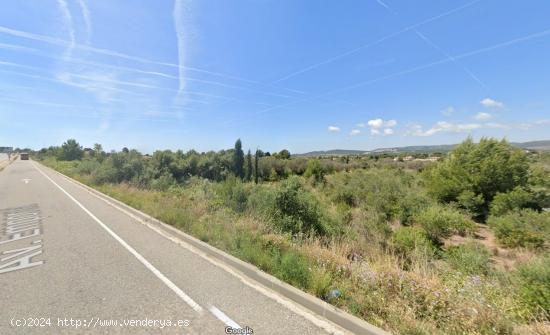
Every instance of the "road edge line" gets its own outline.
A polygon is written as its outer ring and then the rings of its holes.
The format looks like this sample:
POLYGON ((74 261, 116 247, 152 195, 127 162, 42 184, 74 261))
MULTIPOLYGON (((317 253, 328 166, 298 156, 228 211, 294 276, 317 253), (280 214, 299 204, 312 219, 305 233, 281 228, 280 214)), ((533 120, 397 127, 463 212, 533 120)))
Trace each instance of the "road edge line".
POLYGON ((203 308, 184 292, 168 278, 148 261, 124 240, 108 227, 98 218, 67 191, 58 184, 33 163, 34 168, 38 171, 60 190, 71 200, 77 205, 97 223, 129 252, 141 263, 187 304, 194 310, 199 313, 202 313, 203 308))

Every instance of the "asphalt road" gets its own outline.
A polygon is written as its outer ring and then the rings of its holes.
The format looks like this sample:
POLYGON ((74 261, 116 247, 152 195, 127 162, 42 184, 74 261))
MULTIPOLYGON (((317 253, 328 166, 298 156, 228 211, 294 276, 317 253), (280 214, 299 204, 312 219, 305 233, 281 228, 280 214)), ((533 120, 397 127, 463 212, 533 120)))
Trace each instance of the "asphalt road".
POLYGON ((92 195, 81 187, 36 162, 17 160, 0 173, 0 334, 226 334, 226 327, 252 329, 254 334, 327 334, 340 329, 321 318, 295 306, 289 301, 257 287, 187 248, 177 244, 92 195))

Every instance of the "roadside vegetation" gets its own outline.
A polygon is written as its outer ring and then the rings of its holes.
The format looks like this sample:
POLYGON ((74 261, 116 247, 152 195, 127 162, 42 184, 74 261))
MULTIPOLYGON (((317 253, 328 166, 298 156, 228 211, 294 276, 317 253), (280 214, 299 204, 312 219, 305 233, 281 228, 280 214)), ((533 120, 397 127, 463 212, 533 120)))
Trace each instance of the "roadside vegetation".
POLYGON ((85 150, 74 140, 33 153, 35 159, 238 257, 281 279, 378 326, 397 334, 549 334, 550 315, 550 154, 513 149, 505 140, 483 139, 478 144, 468 139, 438 161, 406 160, 396 156, 294 157, 286 150, 273 154, 260 151, 244 153, 240 139, 233 149, 216 152, 156 151, 151 157, 133 150, 105 153, 99 144, 85 150))

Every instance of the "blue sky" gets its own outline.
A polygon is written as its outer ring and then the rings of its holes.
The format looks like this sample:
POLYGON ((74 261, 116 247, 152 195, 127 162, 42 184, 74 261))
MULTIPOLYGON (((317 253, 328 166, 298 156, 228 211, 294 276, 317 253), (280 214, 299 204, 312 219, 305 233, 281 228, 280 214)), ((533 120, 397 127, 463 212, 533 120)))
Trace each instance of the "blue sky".
POLYGON ((400 1, 394 0, 319 1, 276 0, 194 1, 33 0, 3 2, 0 17, 0 146, 41 147, 60 144, 68 138, 75 138, 87 147, 100 142, 108 150, 127 146, 147 152, 162 148, 207 150, 229 148, 239 136, 246 148, 300 152, 322 149, 368 149, 406 145, 456 143, 469 135, 505 137, 512 141, 550 139, 550 2, 543 0, 521 1, 477 0, 400 1))

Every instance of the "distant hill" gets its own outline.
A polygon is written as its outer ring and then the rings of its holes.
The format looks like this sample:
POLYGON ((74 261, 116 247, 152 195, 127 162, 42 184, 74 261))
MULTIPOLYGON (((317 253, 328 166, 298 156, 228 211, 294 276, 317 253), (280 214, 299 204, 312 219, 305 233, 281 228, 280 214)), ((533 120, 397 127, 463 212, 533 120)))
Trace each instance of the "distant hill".
POLYGON ((356 150, 352 150, 334 149, 336 150, 318 151, 314 151, 301 154, 295 154, 292 156, 302 156, 306 157, 319 156, 340 156, 357 155, 361 155, 367 153, 366 151, 356 150))
MULTIPOLYGON (((338 156, 357 155, 383 153, 432 153, 436 152, 445 153, 450 151, 458 144, 446 144, 444 145, 435 145, 411 146, 388 148, 380 148, 368 151, 339 149, 323 151, 315 151, 293 155, 296 156, 308 157, 325 156, 338 156)), ((510 142, 511 145, 525 149, 545 151, 550 151, 550 140, 540 140, 542 141, 519 142, 510 142)))
POLYGON ((550 140, 543 140, 539 141, 534 141, 519 143, 511 143, 511 144, 525 149, 536 150, 546 151, 550 151, 550 140))

